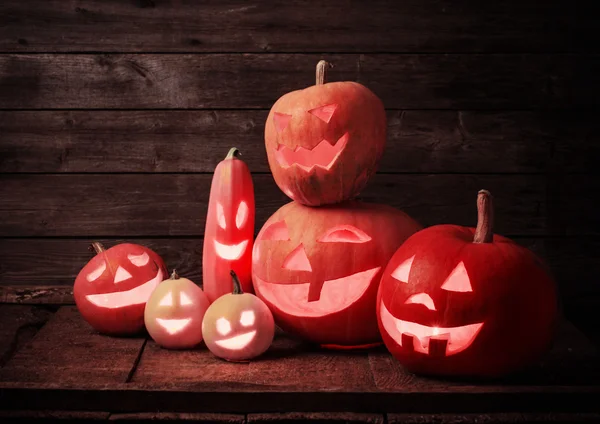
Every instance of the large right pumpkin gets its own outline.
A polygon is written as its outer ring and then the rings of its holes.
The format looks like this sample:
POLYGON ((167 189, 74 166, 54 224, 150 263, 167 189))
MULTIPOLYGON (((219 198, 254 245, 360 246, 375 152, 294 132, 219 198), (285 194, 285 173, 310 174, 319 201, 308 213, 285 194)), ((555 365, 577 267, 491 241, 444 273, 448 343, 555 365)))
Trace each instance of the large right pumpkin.
POLYGON ((378 322, 385 344, 391 353, 410 371, 421 374, 466 377, 498 377, 519 370, 535 361, 551 346, 558 312, 557 290, 554 283, 541 261, 530 251, 507 238, 492 233, 493 212, 491 195, 484 190, 479 193, 477 205, 479 213, 477 229, 453 225, 439 225, 427 228, 411 236, 392 257, 382 277, 377 300, 378 322))
POLYGON ((295 335, 318 344, 351 347, 374 343, 381 341, 377 325, 375 300, 378 286, 384 267, 395 251, 407 238, 422 227, 406 214, 390 206, 353 201, 340 204, 315 208, 292 202, 279 209, 265 224, 259 233, 254 246, 252 274, 255 292, 270 308, 278 325, 283 329, 295 335))

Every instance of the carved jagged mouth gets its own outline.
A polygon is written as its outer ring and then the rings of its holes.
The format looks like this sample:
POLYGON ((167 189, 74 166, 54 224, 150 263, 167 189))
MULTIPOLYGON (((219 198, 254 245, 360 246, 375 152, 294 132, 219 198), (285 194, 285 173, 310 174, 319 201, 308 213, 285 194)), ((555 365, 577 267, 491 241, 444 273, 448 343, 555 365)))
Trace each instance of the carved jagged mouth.
POLYGON ((417 352, 428 355, 433 355, 450 356, 458 353, 466 349, 472 344, 484 323, 478 323, 457 327, 431 327, 395 318, 388 310, 382 300, 380 310, 382 323, 384 328, 393 339, 401 346, 410 349, 409 343, 412 339, 412 348, 417 352), (436 348, 432 348, 435 343, 436 348))
POLYGON ((285 168, 293 166, 297 166, 307 172, 316 167, 322 168, 326 170, 330 169, 344 149, 348 142, 349 134, 345 132, 334 145, 325 140, 323 140, 312 149, 310 150, 300 146, 293 149, 281 144, 279 144, 275 153, 276 158, 279 165, 285 168))
POLYGON ((226 339, 220 340, 216 340, 215 343, 219 346, 226 349, 233 350, 237 350, 245 348, 254 338, 256 334, 256 330, 255 330, 236 336, 226 339))
POLYGON ((345 309, 354 303, 362 297, 379 271, 379 267, 334 280, 324 281, 319 299, 314 301, 308 301, 310 283, 294 284, 280 284, 267 282, 255 276, 256 291, 263 295, 268 302, 275 305, 285 313, 290 315, 302 317, 322 317, 345 309))
POLYGON ((102 294, 87 295, 86 299, 95 305, 104 308, 113 309, 140 304, 145 304, 156 287, 163 279, 163 274, 161 269, 159 268, 155 277, 147 282, 141 285, 127 291, 114 292, 102 294))

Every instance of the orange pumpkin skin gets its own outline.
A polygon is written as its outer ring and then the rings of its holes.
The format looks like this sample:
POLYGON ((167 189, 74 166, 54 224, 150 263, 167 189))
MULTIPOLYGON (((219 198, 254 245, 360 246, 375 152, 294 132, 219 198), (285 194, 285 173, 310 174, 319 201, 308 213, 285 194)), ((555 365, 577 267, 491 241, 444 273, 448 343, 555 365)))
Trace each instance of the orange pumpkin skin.
POLYGON ((84 319, 99 332, 111 335, 131 335, 140 332, 144 327, 144 311, 146 303, 154 289, 163 281, 168 274, 163 260, 153 251, 143 246, 128 243, 118 244, 106 250, 98 243, 93 243, 98 254, 83 267, 76 278, 74 285, 74 297, 79 311, 84 319))
POLYGON ((365 186, 376 171, 384 149, 386 138, 386 117, 382 101, 365 86, 354 82, 333 82, 313 86, 286 94, 273 105, 267 118, 265 128, 265 145, 271 171, 278 186, 291 199, 303 204, 313 206, 336 203, 355 197, 365 186))
POLYGON ((251 268, 251 261, 255 222, 255 206, 253 182, 250 171, 245 163, 237 157, 238 149, 232 148, 226 158, 217 165, 213 176, 209 200, 203 247, 203 288, 211 303, 221 296, 232 292, 233 287, 231 281, 230 270, 234 270, 238 276, 244 292, 252 293, 251 268))
POLYGON ((257 237, 253 253, 253 280, 256 294, 269 306, 278 325, 285 330, 314 343, 344 347, 354 347, 381 341, 377 325, 375 303, 378 285, 384 268, 396 249, 412 234, 422 228, 417 222, 402 212, 389 206, 351 201, 345 203, 314 208, 292 202, 279 209, 265 224, 257 237))
POLYGON ((553 281, 533 253, 505 237, 495 235, 487 242, 474 242, 476 229, 452 225, 437 225, 423 230, 410 237, 392 257, 383 275, 379 289, 377 304, 378 322, 384 342, 388 349, 408 370, 418 374, 464 377, 499 377, 519 370, 535 361, 551 346, 558 312, 557 290, 553 281))

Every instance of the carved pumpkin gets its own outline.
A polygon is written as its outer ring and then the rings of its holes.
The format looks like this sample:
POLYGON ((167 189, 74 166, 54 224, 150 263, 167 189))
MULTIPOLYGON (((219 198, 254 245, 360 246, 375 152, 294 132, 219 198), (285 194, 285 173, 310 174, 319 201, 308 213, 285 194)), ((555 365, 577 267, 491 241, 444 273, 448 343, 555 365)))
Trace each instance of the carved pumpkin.
POLYGON ((351 347, 373 343, 380 341, 376 317, 376 294, 383 269, 397 248, 411 235, 422 228, 419 224, 404 213, 389 206, 351 201, 345 203, 314 208, 292 202, 279 209, 264 225, 256 239, 253 255, 253 280, 256 293, 271 309, 279 326, 291 333, 313 342, 329 346, 351 347))
POLYGON ((279 188, 292 199, 303 204, 312 206, 337 203, 354 197, 362 190, 376 170, 384 148, 386 137, 386 117, 382 101, 364 85, 350 81, 325 83, 325 72, 329 64, 321 60, 317 66, 317 80, 315 86, 285 94, 273 106, 267 118, 265 128, 265 143, 270 169, 279 188))
POLYGON ((251 254, 254 235, 255 205, 253 184, 250 172, 246 164, 238 158, 239 152, 237 148, 232 148, 224 160, 217 165, 212 180, 205 231, 203 253, 203 288, 210 301, 214 302, 217 298, 232 291, 230 272, 233 269, 239 277, 244 291, 252 293, 251 270, 251 254))
POLYGON ((492 198, 487 191, 481 190, 478 197, 478 222, 477 229, 452 225, 439 225, 427 228, 410 237, 392 257, 383 275, 377 301, 379 326, 386 346, 402 365, 415 373, 471 377, 501 376, 517 370, 535 360, 550 346, 557 314, 557 295, 555 285, 538 258, 530 251, 507 238, 492 233, 492 198))
POLYGON ((155 289, 147 303, 145 309, 144 317, 146 328, 149 334, 157 344, 163 347, 173 349, 180 349, 191 348, 199 344, 202 340, 202 321, 210 303, 203 290, 190 280, 185 278, 180 278, 176 271, 172 272, 170 279, 166 280, 155 289))
POLYGON ((257 357, 266 351, 271 344, 274 336, 274 321, 270 310, 259 298, 252 294, 243 293, 240 282, 235 272, 231 270, 231 276, 233 283, 233 292, 219 298, 211 304, 205 315, 202 325, 202 332, 208 349, 216 356, 231 361, 244 361, 257 357))
POLYGON ((97 254, 82 269, 76 278, 74 285, 74 297, 79 311, 84 319, 93 327, 100 332, 113 335, 125 335, 134 334, 142 330, 144 326, 144 309, 147 301, 154 290, 167 275, 167 271, 163 261, 155 252, 143 246, 127 243, 119 244, 107 250, 99 243, 92 244, 97 254))

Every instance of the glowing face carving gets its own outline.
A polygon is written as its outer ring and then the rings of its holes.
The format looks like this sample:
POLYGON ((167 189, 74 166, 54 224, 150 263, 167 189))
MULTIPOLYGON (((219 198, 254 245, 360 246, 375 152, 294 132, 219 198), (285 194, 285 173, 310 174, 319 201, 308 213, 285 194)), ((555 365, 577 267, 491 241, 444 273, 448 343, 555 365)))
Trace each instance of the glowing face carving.
POLYGON ((202 340, 201 326, 204 315, 209 306, 208 298, 198 286, 188 279, 181 278, 174 272, 171 278, 163 282, 152 294, 146 306, 144 317, 145 324, 148 332, 155 342, 163 347, 174 349, 191 348, 199 344, 202 340))
POLYGON ((404 214, 394 209, 355 202, 339 205, 316 208, 306 207, 295 202, 283 207, 267 221, 257 237, 253 254, 253 281, 257 295, 269 305, 279 323, 285 330, 324 344, 357 345, 371 343, 377 340, 378 334, 375 316, 375 299, 379 278, 384 265, 398 245, 420 227, 404 214), (388 228, 387 233, 378 237, 381 228, 388 228), (353 330, 339 330, 350 324, 353 330))
POLYGON ((218 163, 212 182, 204 237, 203 260, 203 286, 205 292, 211 301, 231 291, 229 271, 233 268, 239 276, 246 291, 251 291, 251 253, 254 235, 254 219, 255 211, 253 185, 250 172, 245 163, 236 157, 238 149, 232 149, 226 159, 218 163))
POLYGON ((258 298, 251 294, 241 293, 223 295, 211 305, 206 314, 202 326, 202 330, 207 347, 217 356, 232 361, 238 361, 250 359, 261 354, 268 348, 272 341, 274 333, 274 323, 272 315, 267 306, 258 298))
MULTIPOLYGON (((394 339, 399 346, 424 355, 441 356, 450 356, 455 355, 465 350, 473 343, 485 323, 478 322, 457 326, 430 325, 397 318, 389 311, 384 302, 380 300, 380 319, 383 327, 387 334, 394 339)), ((468 293, 473 291, 470 280, 465 264, 461 260, 441 284, 440 289, 447 292, 462 293, 468 293)), ((405 308, 425 308, 429 311, 438 312, 436 304, 431 295, 425 292, 409 294, 404 302, 405 308)), ((415 257, 415 254, 402 262, 391 272, 391 277, 398 282, 400 286, 409 285, 411 270, 415 257)))
POLYGON ((152 251, 142 246, 131 244, 119 244, 105 251, 100 244, 93 244, 99 253, 81 270, 75 282, 74 294, 77 305, 83 317, 97 330, 109 334, 131 334, 141 330, 143 326, 144 306, 153 291, 166 276, 166 269, 161 258, 152 251))

